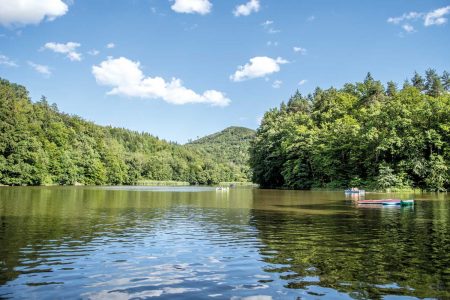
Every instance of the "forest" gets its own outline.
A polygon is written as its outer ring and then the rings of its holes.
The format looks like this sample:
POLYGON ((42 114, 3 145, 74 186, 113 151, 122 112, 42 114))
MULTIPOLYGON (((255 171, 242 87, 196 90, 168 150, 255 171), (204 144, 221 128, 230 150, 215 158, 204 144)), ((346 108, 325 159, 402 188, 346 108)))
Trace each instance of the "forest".
POLYGON ((212 134, 190 142, 185 146, 196 149, 201 152, 206 156, 214 156, 218 162, 225 164, 231 164, 236 167, 235 169, 237 173, 236 176, 242 182, 251 180, 251 171, 248 163, 249 159, 249 149, 251 140, 255 137, 255 131, 249 128, 232 126, 225 129, 220 132, 212 134))
POLYGON ((417 189, 433 191, 445 191, 449 189, 450 135, 450 75, 446 70, 441 76, 434 69, 427 69, 425 77, 415 72, 411 80, 406 80, 400 89, 392 80, 385 86, 368 73, 363 82, 349 83, 338 89, 332 87, 325 90, 317 87, 312 95, 303 96, 297 91, 287 102, 266 112, 250 148, 250 164, 253 171, 253 180, 262 187, 298 189, 363 187, 376 190, 396 190, 417 189))
POLYGON ((363 82, 345 84, 342 88, 316 89, 313 94, 303 96, 298 91, 285 103, 266 112, 257 131, 241 127, 230 127, 222 131, 182 145, 160 139, 152 135, 108 126, 100 126, 76 116, 60 112, 55 104, 50 104, 44 96, 38 102, 32 102, 25 87, 0 79, 0 185, 105 185, 136 184, 147 181, 180 181, 192 184, 216 184, 220 182, 253 181, 262 187, 297 189, 362 187, 375 190, 403 190, 415 188, 433 191, 445 191, 449 189, 450 179, 449 163, 450 159, 449 137, 450 125, 450 75, 447 71, 440 75, 430 68, 423 77, 417 73, 400 88, 392 81, 385 86, 368 73, 363 82))
POLYGON ((45 97, 33 103, 25 87, 0 79, 0 185, 108 185, 135 184, 147 180, 165 181, 169 180, 187 182, 191 184, 216 184, 220 182, 249 181, 247 168, 240 165, 242 161, 232 162, 212 154, 198 146, 187 146, 165 141, 146 133, 141 133, 119 128, 100 126, 79 117, 60 112, 55 104, 50 104, 45 97))

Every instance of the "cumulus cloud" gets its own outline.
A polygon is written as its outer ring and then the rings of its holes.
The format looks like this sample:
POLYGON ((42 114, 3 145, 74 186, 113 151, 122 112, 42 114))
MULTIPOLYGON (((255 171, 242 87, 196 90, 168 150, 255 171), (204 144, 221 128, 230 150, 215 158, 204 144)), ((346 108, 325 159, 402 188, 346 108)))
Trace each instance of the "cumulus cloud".
POLYGON ((175 0, 175 2, 171 7, 171 9, 178 13, 186 13, 190 14, 197 13, 203 15, 210 13, 212 6, 212 4, 208 1, 210 0, 175 0))
POLYGON ((37 72, 41 74, 42 74, 47 77, 51 75, 51 72, 49 67, 48 66, 34 63, 35 62, 28 61, 28 65, 34 69, 37 72))
POLYGON ((4 55, 1 55, 0 53, 0 65, 4 65, 10 67, 17 67, 18 65, 8 57, 4 55))
POLYGON ((263 77, 270 74, 275 73, 280 71, 280 65, 288 63, 288 61, 280 57, 275 59, 268 57, 264 56, 255 57, 251 58, 249 63, 248 63, 243 66, 239 66, 237 71, 232 75, 230 77, 231 80, 236 82, 254 78, 263 77))
POLYGON ((169 82, 160 77, 145 77, 141 69, 140 62, 135 62, 124 57, 118 58, 110 58, 92 67, 92 72, 98 84, 113 87, 107 94, 110 95, 122 95, 132 97, 146 98, 153 99, 159 98, 169 103, 179 105, 191 103, 203 103, 215 106, 226 106, 231 102, 230 99, 226 98, 225 94, 216 90, 207 90, 200 95, 192 90, 185 87, 180 79, 172 78, 169 82))
POLYGON ((419 20, 423 21, 423 26, 428 27, 434 25, 442 25, 447 23, 447 19, 446 15, 450 14, 450 5, 445 7, 439 8, 432 11, 426 13, 422 12, 414 12, 404 13, 403 15, 396 17, 391 17, 387 19, 387 22, 392 24, 399 25, 408 33, 415 32, 415 28, 409 22, 414 22, 419 20))
POLYGON ((439 8, 426 14, 424 18, 424 25, 426 26, 437 25, 441 25, 447 22, 447 18, 444 18, 444 16, 450 13, 450 6, 446 6, 446 7, 439 8))
POLYGON ((111 49, 115 48, 115 44, 111 42, 112 43, 108 43, 106 46, 106 48, 111 49))
POLYGON ((303 79, 299 81, 298 84, 300 86, 305 84, 306 82, 307 84, 307 80, 305 79, 303 79))
POLYGON ((81 61, 82 57, 81 53, 76 52, 76 49, 81 46, 79 43, 71 42, 69 42, 65 44, 59 43, 49 42, 44 45, 44 49, 48 49, 58 53, 66 54, 66 57, 70 59, 72 61, 81 61))
POLYGON ((293 46, 293 51, 300 54, 305 55, 306 55, 307 51, 306 49, 301 47, 295 46, 294 48, 293 46))
POLYGON ((29 24, 38 24, 44 20, 51 21, 67 13, 69 7, 63 1, 59 0, 0 0, 0 24, 4 26, 23 26, 29 24))
POLYGON ((280 80, 276 80, 272 83, 272 87, 277 89, 280 88, 283 82, 280 80))
POLYGON ((233 13, 236 17, 241 16, 247 16, 251 14, 253 12, 258 12, 260 8, 260 5, 259 0, 250 0, 249 2, 236 6, 234 11, 233 12, 233 13))

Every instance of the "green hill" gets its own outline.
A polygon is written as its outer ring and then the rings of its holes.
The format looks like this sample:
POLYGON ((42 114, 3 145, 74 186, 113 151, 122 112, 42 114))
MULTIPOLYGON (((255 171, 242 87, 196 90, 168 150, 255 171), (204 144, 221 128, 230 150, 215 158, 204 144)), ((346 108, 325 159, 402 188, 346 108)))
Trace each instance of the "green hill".
POLYGON ((236 156, 231 162, 227 161, 224 156, 210 155, 202 148, 180 145, 162 140, 147 133, 142 133, 120 128, 96 125, 79 117, 60 112, 55 104, 50 105, 44 96, 40 101, 33 103, 25 87, 10 82, 0 78, 0 185, 49 185, 56 184, 67 185, 79 183, 88 185, 119 184, 137 184, 143 181, 181 181, 193 184, 213 184, 225 181, 239 181, 243 179, 240 163, 248 158, 245 152, 248 148, 246 138, 239 134, 233 139, 228 140, 234 152, 226 157, 236 156), (245 142, 245 147, 237 143, 242 137, 245 142))
POLYGON ((248 165, 250 141, 255 137, 255 131, 251 129, 243 127, 237 127, 233 126, 216 133, 206 136, 186 144, 186 147, 197 150, 212 158, 218 162, 229 166, 234 170, 237 177, 241 177, 241 181, 250 181, 251 176, 249 167, 248 165))

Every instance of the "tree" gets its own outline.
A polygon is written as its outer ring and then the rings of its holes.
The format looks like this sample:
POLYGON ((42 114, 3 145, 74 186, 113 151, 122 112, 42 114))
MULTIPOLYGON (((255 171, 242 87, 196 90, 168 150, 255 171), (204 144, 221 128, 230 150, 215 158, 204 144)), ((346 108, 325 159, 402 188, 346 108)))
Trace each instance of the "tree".
MULTIPOLYGON (((363 83, 346 83, 342 89, 331 88, 326 90, 317 88, 314 94, 306 99, 310 109, 297 109, 303 98, 297 91, 288 101, 287 108, 279 109, 272 109, 265 114, 250 149, 251 163, 255 181, 264 187, 277 187, 303 189, 315 187, 344 188, 356 183, 378 189, 400 189, 416 187, 428 190, 441 191, 448 189, 450 178, 448 165, 450 160, 450 93, 431 92, 436 86, 436 74, 428 70, 426 94, 408 82, 399 91, 393 81, 387 83, 386 93, 369 72, 363 83)), ((420 86, 420 76, 416 73, 414 77, 415 85, 420 86)))
POLYGON ((426 72, 426 84, 425 86, 427 95, 434 96, 432 97, 437 97, 443 93, 443 86, 440 78, 434 69, 428 69, 426 72))
POLYGON ((448 92, 450 92, 450 73, 448 71, 444 71, 442 77, 441 76, 442 84, 443 88, 448 92))
POLYGON ((386 93, 386 95, 391 97, 396 95, 397 93, 397 86, 393 81, 389 81, 387 84, 386 93))
POLYGON ((412 85, 420 91, 424 91, 425 89, 425 83, 423 78, 416 72, 414 72, 413 78, 411 80, 412 85))

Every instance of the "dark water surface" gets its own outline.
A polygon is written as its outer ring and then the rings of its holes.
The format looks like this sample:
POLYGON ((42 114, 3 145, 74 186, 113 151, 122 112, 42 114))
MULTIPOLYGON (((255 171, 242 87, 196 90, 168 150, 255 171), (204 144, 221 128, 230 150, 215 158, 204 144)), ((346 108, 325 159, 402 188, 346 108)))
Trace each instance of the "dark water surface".
POLYGON ((448 194, 425 194, 407 195, 367 194, 366 198, 386 198, 392 196, 417 199, 413 208, 403 207, 365 208, 356 206, 340 192, 275 191, 252 189, 232 189, 228 192, 217 192, 212 188, 90 187, 13 188, 1 187, 0 192, 0 298, 27 299, 142 299, 157 297, 167 299, 393 299, 429 298, 450 299, 450 200, 448 194))

